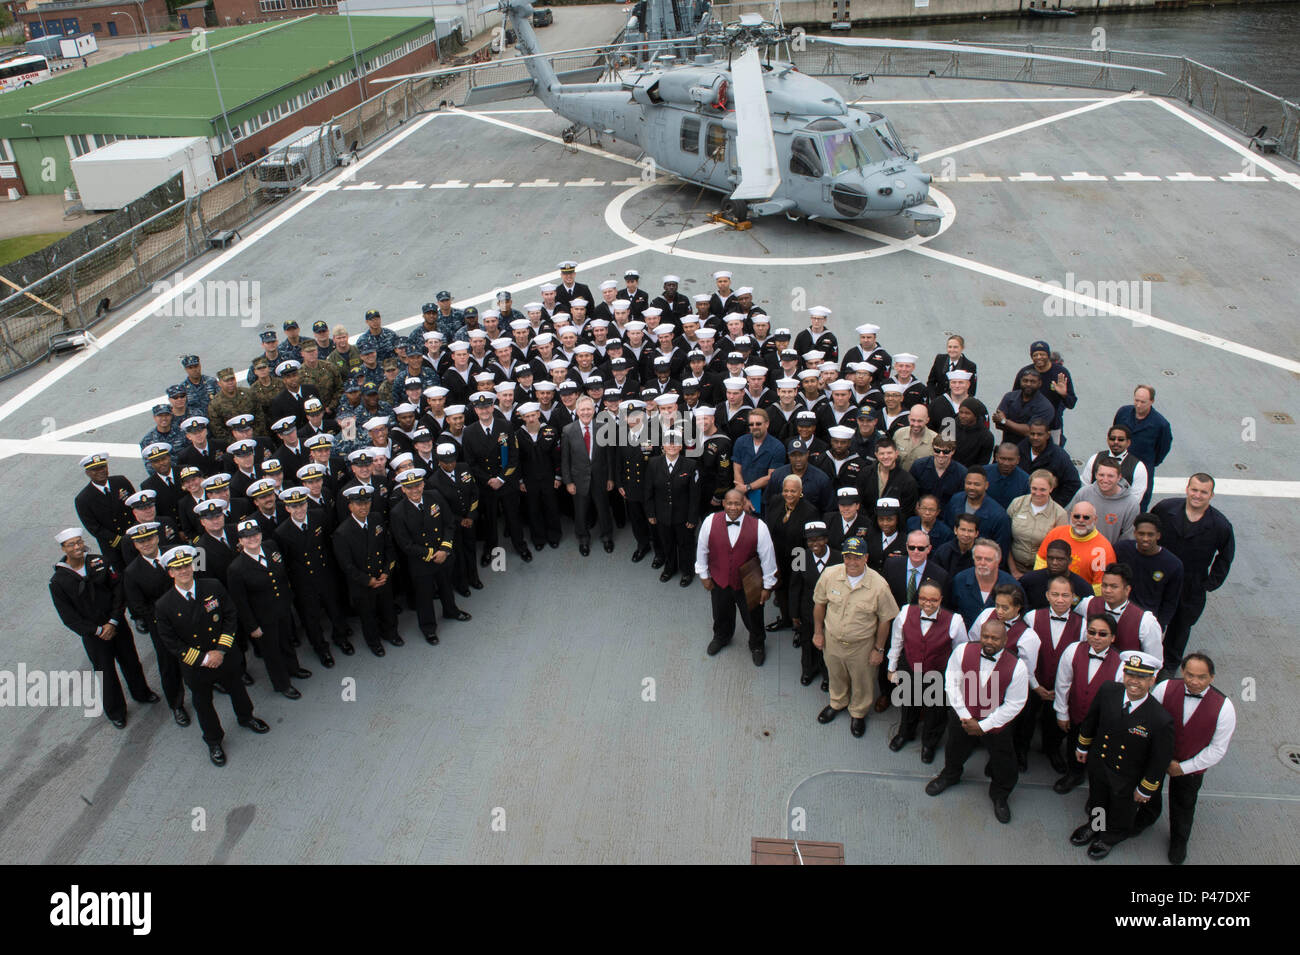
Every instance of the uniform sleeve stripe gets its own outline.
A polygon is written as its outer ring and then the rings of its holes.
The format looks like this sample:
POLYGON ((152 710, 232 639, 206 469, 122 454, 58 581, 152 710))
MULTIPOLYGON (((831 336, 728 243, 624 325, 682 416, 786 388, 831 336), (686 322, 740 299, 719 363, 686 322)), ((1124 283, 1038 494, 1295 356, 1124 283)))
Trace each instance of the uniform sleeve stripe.
POLYGON ((1152 782, 1146 779, 1142 779, 1139 784, 1141 787, 1149 792, 1155 792, 1159 787, 1159 782, 1152 782))
POLYGON ((197 649, 191 648, 186 651, 184 658, 184 662, 188 665, 192 665, 197 661, 199 654, 197 649))
POLYGON ((1078 738, 1078 745, 1083 746, 1089 745, 1093 742, 1093 738, 1080 736, 1078 738))

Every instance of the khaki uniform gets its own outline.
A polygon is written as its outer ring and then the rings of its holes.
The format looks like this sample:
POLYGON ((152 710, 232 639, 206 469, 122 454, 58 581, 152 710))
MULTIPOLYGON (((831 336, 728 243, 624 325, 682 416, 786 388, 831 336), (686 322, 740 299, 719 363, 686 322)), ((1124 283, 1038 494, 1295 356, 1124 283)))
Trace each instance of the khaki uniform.
POLYGON ((303 365, 301 369, 301 381, 316 387, 320 394, 321 401, 327 410, 332 410, 336 405, 342 393, 343 381, 339 366, 331 362, 318 360, 314 365, 303 365))
POLYGON ((879 624, 896 616, 899 610, 883 577, 868 567, 857 587, 850 588, 844 565, 834 565, 826 569, 818 580, 813 595, 814 603, 826 606, 824 625, 825 645, 823 652, 829 680, 829 703, 837 710, 847 707, 851 717, 865 718, 875 698, 878 666, 868 661, 874 647, 879 624))
POLYGON ((258 437, 269 438, 269 432, 262 407, 247 388, 237 388, 235 394, 228 397, 220 390, 209 402, 209 430, 216 447, 223 448, 233 439, 225 422, 238 414, 253 414, 255 419, 253 425, 254 432, 258 437))

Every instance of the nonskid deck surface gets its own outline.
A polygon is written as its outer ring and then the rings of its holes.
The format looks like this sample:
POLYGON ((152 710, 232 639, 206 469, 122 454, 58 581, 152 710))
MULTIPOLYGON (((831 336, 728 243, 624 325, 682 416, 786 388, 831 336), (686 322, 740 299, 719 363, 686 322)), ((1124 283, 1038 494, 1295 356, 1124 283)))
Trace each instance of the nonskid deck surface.
MULTIPOLYGON (((589 285, 637 266, 652 294, 664 272, 680 273, 687 294, 709 288, 713 269, 730 267, 780 325, 802 328, 807 304, 827 304, 842 342, 860 321, 879 323, 884 346, 934 355, 950 330, 964 334, 981 372, 981 397, 997 398, 1037 337, 1063 353, 1081 397, 1065 428, 1076 459, 1097 451, 1113 413, 1139 381, 1153 383, 1176 437, 1162 480, 1206 470, 1222 480, 1216 504, 1235 524, 1239 551, 1227 585, 1214 595, 1190 642, 1211 652, 1240 719, 1228 758, 1207 777, 1189 861, 1282 862, 1300 846, 1289 818, 1300 793, 1287 753, 1300 751, 1294 708, 1300 653, 1282 622, 1296 612, 1295 428, 1271 415, 1300 416, 1296 402, 1297 190, 1285 165, 1247 164, 1234 136, 1170 104, 1073 89, 959 81, 879 80, 866 90, 924 158, 950 220, 934 239, 772 219, 739 233, 706 222, 717 197, 676 181, 647 182, 632 148, 568 148, 557 140, 565 124, 531 99, 417 118, 340 173, 258 222, 232 250, 191 263, 185 278, 255 283, 257 317, 147 317, 142 298, 100 333, 106 345, 0 384, 0 502, 19 519, 0 558, 5 594, 3 668, 78 669, 87 663, 77 639, 58 625, 45 588, 56 530, 73 522, 72 499, 83 481, 76 458, 100 445, 117 452, 116 472, 143 476, 128 450, 150 426, 147 407, 180 373, 178 354, 199 352, 208 374, 229 363, 244 368, 258 351, 253 324, 321 318, 361 331, 363 310, 379 307, 388 325, 407 329, 440 287, 480 307, 502 285, 522 304, 570 256, 589 285), (1132 313, 1089 315, 1078 297, 1044 313, 1051 281, 1088 296, 1087 283, 1132 282, 1132 313)), ((790 632, 770 634, 768 664, 756 670, 740 642, 708 659, 709 603, 698 586, 684 592, 630 561, 631 532, 620 531, 614 555, 580 558, 572 537, 526 566, 511 557, 466 604, 475 620, 441 627, 442 645, 428 648, 404 613, 405 646, 378 660, 363 651, 313 675, 296 703, 272 694, 261 663, 251 694, 273 732, 260 738, 239 729, 220 700, 230 764, 220 771, 207 762, 196 726, 180 730, 161 709, 132 706, 125 732, 67 709, 0 708, 0 853, 31 862, 390 861, 745 862, 751 835, 786 836, 792 808, 806 811, 806 838, 845 841, 849 862, 1081 861, 1065 839, 1082 815, 1083 791, 1057 797, 1050 769, 1038 754, 1013 797, 1011 829, 993 823, 977 754, 963 785, 930 800, 916 746, 888 752, 896 711, 870 717, 865 740, 814 721, 825 694, 801 686, 790 632), (194 809, 204 809, 207 829, 193 832, 194 809), (355 702, 342 699, 347 678, 356 680, 355 702)), ((1111 855, 1115 862, 1161 862, 1164 826, 1111 855)), ((147 673, 157 676, 147 638, 137 638, 147 673)))

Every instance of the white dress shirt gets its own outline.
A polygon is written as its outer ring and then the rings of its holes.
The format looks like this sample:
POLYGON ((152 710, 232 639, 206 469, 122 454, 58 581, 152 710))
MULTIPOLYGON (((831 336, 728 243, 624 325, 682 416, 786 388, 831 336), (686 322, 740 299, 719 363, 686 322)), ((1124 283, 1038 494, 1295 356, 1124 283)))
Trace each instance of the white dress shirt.
MULTIPOLYGON (((1012 679, 1001 704, 983 719, 979 720, 979 726, 986 732, 1006 725, 1022 710, 1027 700, 1028 686, 1028 675, 1023 662, 1018 657, 1014 665, 1012 679)), ((948 662, 945 675, 945 687, 950 705, 960 719, 972 718, 965 702, 965 683, 962 662, 966 648, 964 644, 953 651, 948 662)), ((999 651, 991 661, 981 653, 979 657, 979 673, 980 693, 987 692, 990 678, 1004 651, 999 651)))
MULTIPOLYGON (((770 533, 766 524, 751 515, 742 515, 741 520, 749 519, 755 521, 757 528, 757 547, 764 589, 771 590, 776 586, 777 567, 770 533)), ((696 551, 696 575, 702 580, 709 579, 708 562, 710 533, 715 519, 727 520, 725 512, 715 512, 705 517, 700 525, 696 551)), ((729 526, 726 528, 730 544, 734 546, 742 529, 738 526, 729 526)))
MULTIPOLYGON (((1081 652, 1087 654, 1092 652, 1086 639, 1068 646, 1062 654, 1059 660, 1054 690, 1055 694, 1054 709, 1058 720, 1069 721, 1068 699, 1073 680, 1073 662, 1076 654, 1081 652)), ((1088 681, 1091 682, 1101 664, 1101 660, 1091 659, 1088 662, 1088 681)), ((1121 664, 1117 669, 1113 679, 1117 682, 1123 682, 1123 668, 1121 664)))
MULTIPOLYGON (((1219 763, 1226 753, 1229 742, 1235 730, 1236 720, 1235 709, 1230 699, 1225 696, 1210 743, 1194 756, 1179 762, 1185 774, 1205 770, 1219 763)), ((1183 708, 1183 724, 1185 727, 1203 700, 1188 695, 1185 690, 1183 708)), ((1152 690, 1150 695, 1162 703, 1165 692, 1172 680, 1166 680, 1156 685, 1152 690)))
MULTIPOLYGON (((893 671, 898 669, 904 642, 903 627, 906 618, 910 613, 920 618, 920 629, 923 636, 928 634, 934 618, 924 616, 919 604, 906 605, 894 620, 891 629, 891 637, 888 654, 888 671, 893 671)), ((967 642, 967 633, 964 627, 962 617, 958 614, 952 613, 948 631, 951 644, 954 648, 967 642)))
MULTIPOLYGON (((1028 672, 1028 684, 1030 689, 1035 689, 1038 685, 1035 673, 1041 646, 1041 640, 1036 632, 1027 627, 1026 631, 1020 635, 1015 649, 1019 658, 1024 662, 1028 672)), ((982 625, 990 616, 996 613, 995 608, 987 608, 978 615, 968 633, 968 640, 978 640, 982 625)))
MULTIPOLYGON (((1160 659, 1164 659, 1163 644, 1163 635, 1157 618, 1149 611, 1144 610, 1140 619, 1138 634, 1141 651, 1152 655, 1160 659)), ((1116 608, 1108 607, 1103 599, 1103 612, 1111 615, 1116 622, 1131 602, 1127 600, 1116 608)), ((1086 620, 1090 599, 1081 599, 1075 606, 1075 612, 1086 620)))

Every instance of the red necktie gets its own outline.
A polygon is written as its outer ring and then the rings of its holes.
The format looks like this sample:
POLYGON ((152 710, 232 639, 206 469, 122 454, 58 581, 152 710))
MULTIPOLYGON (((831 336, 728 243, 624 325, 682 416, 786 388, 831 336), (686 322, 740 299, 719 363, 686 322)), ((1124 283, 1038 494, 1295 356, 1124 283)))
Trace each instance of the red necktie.
POLYGON ((590 432, 588 426, 584 426, 583 433, 584 431, 584 442, 587 454, 591 456, 592 449, 590 432))

